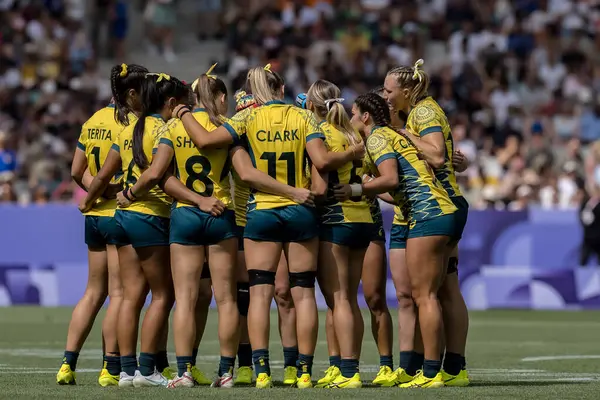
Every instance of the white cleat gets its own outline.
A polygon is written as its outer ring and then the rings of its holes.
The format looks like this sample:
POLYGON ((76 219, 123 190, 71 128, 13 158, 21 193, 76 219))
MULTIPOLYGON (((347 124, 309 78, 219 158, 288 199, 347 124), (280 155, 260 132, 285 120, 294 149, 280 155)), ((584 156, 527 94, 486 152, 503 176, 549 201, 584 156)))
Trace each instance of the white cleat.
POLYGON ((144 376, 138 371, 136 371, 133 381, 133 386, 137 388, 140 387, 148 387, 161 386, 166 387, 168 383, 167 379, 161 374, 155 370, 153 374, 149 376, 144 376))
POLYGON ((184 373, 181 377, 177 376, 173 379, 168 381, 167 388, 173 389, 179 387, 183 387, 190 388, 194 387, 195 382, 192 376, 189 372, 184 372, 184 373))
POLYGON ((133 387, 134 376, 131 376, 124 372, 121 372, 119 377, 119 381, 118 386, 121 387, 133 387))
POLYGON ((228 373, 225 373, 221 376, 216 378, 212 384, 211 383, 211 387, 233 388, 234 386, 234 382, 232 374, 228 373))

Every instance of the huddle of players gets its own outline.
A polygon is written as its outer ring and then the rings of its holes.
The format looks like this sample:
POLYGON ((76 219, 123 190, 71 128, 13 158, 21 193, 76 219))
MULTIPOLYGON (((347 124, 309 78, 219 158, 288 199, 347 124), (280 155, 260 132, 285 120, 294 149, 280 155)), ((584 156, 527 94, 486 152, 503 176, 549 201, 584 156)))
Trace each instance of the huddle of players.
POLYGON ((99 379, 100 385, 190 387, 200 384, 232 388, 236 355, 239 363, 235 383, 250 384, 255 372, 257 388, 273 387, 269 358, 270 306, 275 293, 276 280, 287 283, 296 316, 281 326, 282 342, 297 342, 296 346, 284 347, 285 368, 284 383, 301 388, 313 387, 312 368, 318 330, 315 279, 319 284, 327 303, 327 334, 330 366, 316 387, 361 388, 359 363, 364 327, 358 304, 358 287, 362 278, 372 315, 373 332, 380 354, 380 369, 373 383, 383 386, 417 387, 468 386, 464 355, 468 325, 466 307, 458 286, 456 246, 466 222, 468 206, 456 184, 455 169, 465 169, 468 161, 453 149, 451 131, 443 111, 427 93, 429 79, 420 60, 414 66, 391 69, 380 92, 361 94, 353 104, 351 118, 344 110, 339 88, 330 82, 319 80, 292 105, 282 103, 284 80, 268 66, 250 69, 245 89, 236 95, 237 113, 227 120, 227 88, 211 69, 189 87, 175 77, 124 64, 114 67, 110 79, 115 103, 97 112, 83 127, 71 169, 74 180, 88 192, 79 209, 84 213, 90 272, 87 291, 74 310, 68 333, 65 355, 56 379, 59 384, 75 384, 77 356, 107 295, 111 298, 103 324, 104 364, 99 379), (390 241, 390 266, 399 302, 400 368, 393 369, 391 321, 385 302, 385 240, 377 197, 396 206, 390 241), (219 318, 220 361, 217 376, 211 383, 195 366, 213 287, 219 318), (166 354, 169 316, 175 300, 173 331, 178 372, 170 369, 166 354), (140 314, 149 290, 153 294, 142 324, 139 360, 136 356, 140 314))

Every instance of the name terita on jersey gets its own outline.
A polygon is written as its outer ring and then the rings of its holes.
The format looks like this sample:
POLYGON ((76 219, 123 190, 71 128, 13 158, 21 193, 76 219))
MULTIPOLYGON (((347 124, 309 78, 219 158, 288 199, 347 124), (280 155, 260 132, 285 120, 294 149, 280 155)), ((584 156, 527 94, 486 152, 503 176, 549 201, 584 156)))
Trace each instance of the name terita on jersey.
POLYGON ((108 140, 112 141, 113 140, 112 135, 112 133, 110 129, 100 128, 88 128, 87 131, 89 140, 108 140))

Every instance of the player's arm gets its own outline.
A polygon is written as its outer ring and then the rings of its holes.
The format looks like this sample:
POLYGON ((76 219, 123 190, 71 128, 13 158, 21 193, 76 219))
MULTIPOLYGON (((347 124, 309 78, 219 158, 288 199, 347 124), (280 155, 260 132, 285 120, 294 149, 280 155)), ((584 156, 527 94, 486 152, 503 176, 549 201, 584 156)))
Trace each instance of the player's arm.
POLYGON ((282 183, 255 168, 252 163, 248 153, 242 146, 236 146, 230 150, 230 155, 232 160, 232 164, 236 172, 242 181, 254 188, 260 191, 285 197, 299 204, 314 205, 314 196, 309 189, 297 188, 282 183))
POLYGON ((74 154, 71 169, 71 176, 75 183, 84 190, 87 191, 91 182, 86 185, 84 181, 84 177, 88 166, 87 162, 87 158, 85 154, 85 146, 80 142, 78 142, 77 147, 74 154))
POLYGON ((461 173, 465 171, 470 165, 470 161, 466 155, 459 150, 455 150, 452 161, 455 171, 461 173))
POLYGON ((81 202, 79 208, 82 212, 88 211, 109 185, 112 178, 121 167, 121 159, 118 145, 114 144, 113 145, 102 167, 98 173, 94 178, 88 190, 86 197, 81 202))
POLYGON ((325 145, 324 136, 316 134, 312 134, 307 137, 306 149, 312 163, 319 171, 326 172, 337 170, 347 163, 356 160, 361 160, 364 156, 364 145, 362 142, 356 145, 352 146, 347 150, 343 152, 330 152, 325 145))
POLYGON ((213 147, 217 147, 231 144, 237 136, 237 133, 234 126, 231 131, 223 125, 212 131, 208 131, 195 119, 190 111, 188 106, 180 105, 173 110, 172 117, 175 118, 179 118, 192 141, 198 149, 213 147))
POLYGON ((440 115, 433 109, 427 106, 421 106, 412 112, 411 117, 418 135, 416 136, 405 130, 400 130, 400 134, 407 136, 424 156, 426 161, 435 169, 443 167, 445 163, 445 140, 442 129, 443 122, 440 115))
POLYGON ((174 155, 173 145, 170 139, 166 138, 161 138, 159 143, 155 150, 151 164, 141 175, 135 184, 128 189, 128 196, 133 199, 146 193, 152 188, 158 184, 167 171, 170 165, 174 155))
POLYGON ((159 182, 159 185, 165 193, 179 202, 196 206, 203 211, 209 213, 214 216, 220 216, 225 209, 225 205, 220 201, 214 197, 205 197, 198 194, 189 189, 177 178, 169 171, 167 171, 159 182))
POLYGON ((319 171, 314 165, 311 168, 311 190, 314 194, 314 195, 318 197, 322 197, 326 196, 328 187, 328 173, 319 171))
POLYGON ((389 204, 393 205, 397 205, 391 194, 387 193, 381 193, 383 194, 378 194, 377 197, 381 200, 389 204))

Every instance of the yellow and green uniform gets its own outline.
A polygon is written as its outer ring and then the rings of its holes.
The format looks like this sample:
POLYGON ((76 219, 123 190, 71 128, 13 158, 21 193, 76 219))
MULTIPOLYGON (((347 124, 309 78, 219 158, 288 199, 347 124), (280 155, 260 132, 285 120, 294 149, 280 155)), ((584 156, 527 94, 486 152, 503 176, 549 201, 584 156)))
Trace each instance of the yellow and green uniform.
MULTIPOLYGON (((282 183, 298 188, 309 188, 309 180, 306 172, 308 160, 306 153, 306 142, 316 139, 323 140, 324 136, 311 112, 279 101, 271 101, 258 108, 248 108, 238 113, 224 124, 232 136, 235 144, 245 143, 254 167, 282 183)), ((299 205, 288 198, 251 189, 247 209, 247 222, 243 236, 250 239, 277 242, 291 242, 308 240, 318 235, 318 221, 315 209, 299 205)))
MULTIPOLYGON (((171 214, 170 243, 186 245, 213 245, 235 236, 235 220, 229 182, 229 174, 231 163, 228 147, 212 149, 199 149, 195 146, 181 122, 177 119, 171 128, 160 141, 161 144, 166 144, 174 148, 174 157, 175 173, 179 180, 190 190, 202 196, 208 197, 212 196, 221 201, 227 208, 222 215, 215 217, 201 210, 195 206, 175 201, 171 214)), ((217 128, 210 120, 208 114, 203 108, 194 109, 193 116, 206 130, 211 131, 217 128)))
POLYGON ((397 205, 408 222, 409 229, 408 238, 427 236, 442 235, 454 238, 454 215, 456 208, 449 198, 447 193, 437 180, 430 167, 422 158, 416 148, 404 137, 387 127, 375 127, 368 138, 366 147, 369 156, 377 167, 382 162, 389 159, 395 159, 397 162, 399 178, 399 186, 392 194, 397 205))
MULTIPOLYGON (((139 247, 158 246, 169 245, 169 221, 172 199, 156 186, 140 196, 127 208, 118 208, 115 214, 116 223, 120 228, 120 241, 125 244, 131 244, 134 248, 139 247)), ((136 124, 131 124, 117 135, 111 149, 120 153, 122 165, 123 179, 127 188, 133 187, 143 172, 135 162, 133 156, 133 136, 134 128, 136 124)), ((176 121, 171 120, 165 124, 160 115, 156 114, 146 117, 143 138, 143 150, 150 165, 153 155, 156 151, 160 141, 167 136, 176 121)))
POLYGON ((435 170, 435 176, 447 192, 451 200, 457 208, 455 215, 455 221, 456 229, 455 236, 460 239, 467 221, 469 205, 463 196, 457 183, 455 171, 453 165, 454 144, 450 126, 447 118, 443 110, 435 100, 430 96, 420 100, 410 112, 408 116, 406 129, 416 136, 421 137, 434 132, 442 132, 445 143, 445 162, 443 167, 435 170))
MULTIPOLYGON (((113 142, 124 127, 114 120, 114 105, 111 104, 99 110, 87 121, 83 124, 77 147, 85 152, 88 166, 91 175, 96 176, 107 158, 113 142)), ((101 197, 94 204, 91 210, 85 213, 85 243, 92 248, 103 248, 108 244, 119 244, 116 235, 116 225, 114 215, 117 204, 115 199, 106 199, 101 197)), ((113 179, 113 183, 117 183, 118 179, 113 179)))
POLYGON ((236 225, 236 231, 238 238, 238 251, 244 251, 243 242, 243 235, 246 224, 246 219, 247 205, 250 194, 250 187, 244 182, 240 178, 236 171, 232 168, 231 175, 234 186, 233 187, 233 197, 236 225))
MULTIPOLYGON (((354 184, 362 182, 363 169, 362 161, 358 167, 352 162, 348 162, 336 171, 328 172, 328 191, 325 202, 319 209, 321 226, 320 231, 320 240, 354 248, 366 248, 370 243, 374 226, 368 202, 365 197, 352 198, 342 202, 337 201, 332 194, 334 186, 340 184, 354 184)), ((346 135, 338 129, 325 121, 319 125, 325 137, 328 150, 332 152, 344 152, 351 144, 346 135)), ((355 134, 356 141, 361 140, 355 134)))

